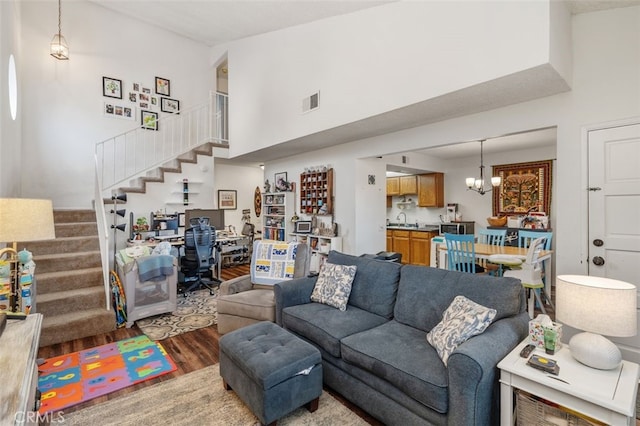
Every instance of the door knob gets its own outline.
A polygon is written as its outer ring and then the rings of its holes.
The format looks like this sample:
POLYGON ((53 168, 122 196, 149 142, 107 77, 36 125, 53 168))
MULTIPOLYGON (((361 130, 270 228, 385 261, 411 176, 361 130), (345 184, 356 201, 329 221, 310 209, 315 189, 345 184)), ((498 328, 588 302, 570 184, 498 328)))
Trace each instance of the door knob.
POLYGON ((594 239, 593 242, 594 246, 599 247, 603 246, 604 243, 602 239, 594 239))
POLYGON ((605 260, 601 257, 599 256, 595 256, 593 259, 593 263, 598 266, 601 266, 605 264, 605 260))

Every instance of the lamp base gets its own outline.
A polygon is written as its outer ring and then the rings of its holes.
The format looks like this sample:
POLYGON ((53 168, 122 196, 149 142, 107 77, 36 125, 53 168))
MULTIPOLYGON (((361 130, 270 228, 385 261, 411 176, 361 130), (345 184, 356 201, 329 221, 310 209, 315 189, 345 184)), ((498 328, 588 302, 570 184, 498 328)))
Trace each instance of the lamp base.
POLYGON ((600 335, 588 332, 585 332, 574 335, 570 340, 569 345, 572 356, 581 363, 590 367, 603 370, 608 370, 613 369, 619 366, 622 360, 621 352, 615 344, 606 338, 600 335))

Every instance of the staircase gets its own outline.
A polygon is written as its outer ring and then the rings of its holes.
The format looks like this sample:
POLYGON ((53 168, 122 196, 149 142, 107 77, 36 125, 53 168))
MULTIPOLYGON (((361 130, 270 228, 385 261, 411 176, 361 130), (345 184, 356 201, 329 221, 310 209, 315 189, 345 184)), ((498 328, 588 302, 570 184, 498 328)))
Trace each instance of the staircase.
POLYGON ((19 250, 25 248, 33 253, 33 257, 36 264, 35 276, 36 280, 36 311, 43 314, 44 318, 40 341, 40 347, 112 331, 116 328, 115 312, 105 309, 106 304, 95 212, 91 210, 62 210, 54 212, 56 239, 48 241, 18 243, 19 250))

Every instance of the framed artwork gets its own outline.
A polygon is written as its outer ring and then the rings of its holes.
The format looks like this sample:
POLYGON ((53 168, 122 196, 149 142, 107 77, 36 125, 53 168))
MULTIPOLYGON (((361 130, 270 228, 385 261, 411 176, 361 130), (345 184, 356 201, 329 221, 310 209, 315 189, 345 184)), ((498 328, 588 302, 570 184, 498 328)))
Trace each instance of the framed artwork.
POLYGON ((233 210, 237 209, 237 190, 218 190, 218 209, 225 210, 230 209, 228 210, 233 210))
POLYGON ((161 100, 161 110, 162 112, 173 113, 179 113, 180 109, 180 103, 178 100, 162 97, 161 100))
POLYGON ((185 227, 185 213, 178 213, 178 226, 181 227, 185 227))
POLYGON ((158 131, 158 113, 144 110, 141 110, 141 120, 142 128, 150 130, 158 131))
POLYGON ((135 120, 135 108, 130 106, 119 105, 111 102, 104 102, 103 114, 109 117, 120 118, 130 120, 135 120))
POLYGON ((103 96, 108 97, 122 99, 122 82, 121 80, 108 77, 103 77, 103 96))
POLYGON ((288 191, 287 172, 281 172, 279 173, 275 173, 274 176, 274 183, 276 191, 288 191))
POLYGON ((493 190, 493 216, 506 215, 521 215, 531 211, 544 212, 549 215, 550 211, 552 176, 552 160, 541 161, 493 166, 493 176, 501 177, 501 185, 493 190))
POLYGON ((166 96, 170 96, 170 80, 159 77, 155 77, 155 93, 157 94, 166 96))

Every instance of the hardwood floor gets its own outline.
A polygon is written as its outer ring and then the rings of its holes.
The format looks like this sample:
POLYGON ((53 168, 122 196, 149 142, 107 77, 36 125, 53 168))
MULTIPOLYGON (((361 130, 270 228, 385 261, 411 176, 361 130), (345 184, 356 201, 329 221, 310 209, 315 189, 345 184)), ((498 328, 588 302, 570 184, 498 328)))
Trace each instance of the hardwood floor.
MULTIPOLYGON (((160 342, 177 366, 177 370, 173 372, 123 389, 69 408, 63 411, 69 413, 86 407, 93 406, 157 383, 174 378, 219 362, 218 355, 219 350, 218 343, 220 336, 217 330, 217 326, 213 325, 180 335, 165 339, 160 342)), ((144 334, 135 324, 132 328, 123 328, 107 333, 39 348, 38 357, 45 359, 94 347, 144 334)), ((378 421, 372 418, 357 407, 347 401, 340 395, 331 389, 325 388, 325 390, 369 423, 373 425, 382 425, 378 421)), ((249 273, 249 265, 238 265, 238 266, 222 269, 221 278, 226 280, 249 273)))

